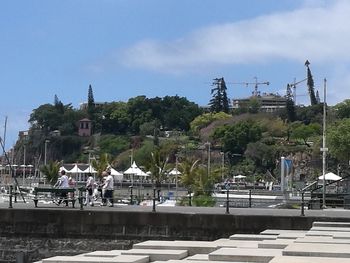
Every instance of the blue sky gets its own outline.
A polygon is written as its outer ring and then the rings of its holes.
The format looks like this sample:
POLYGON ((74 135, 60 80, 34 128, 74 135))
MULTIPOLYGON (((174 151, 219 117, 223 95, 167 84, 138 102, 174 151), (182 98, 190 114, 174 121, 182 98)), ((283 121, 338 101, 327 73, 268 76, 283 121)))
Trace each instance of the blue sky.
MULTIPOLYGON (((304 62, 310 60, 316 86, 323 97, 323 78, 328 78, 327 102, 334 105, 350 96, 349 53, 350 28, 347 24, 350 11, 350 1, 340 0, 329 1, 319 0, 219 0, 70 0, 35 1, 1 0, 0 6, 0 73, 1 96, 0 111, 0 134, 3 138, 5 116, 8 116, 6 143, 7 148, 11 147, 17 139, 18 131, 27 129, 29 116, 32 110, 46 103, 53 103, 55 94, 65 104, 71 103, 75 107, 87 100, 88 86, 92 84, 95 101, 126 101, 133 96, 144 95, 150 97, 170 95, 184 96, 200 105, 206 105, 210 99, 210 84, 213 78, 224 77, 228 85, 228 95, 232 98, 247 97, 254 88, 231 84, 229 82, 253 82, 255 76, 260 81, 270 81, 270 86, 260 86, 260 91, 285 93, 286 84, 306 77, 304 62)), ((300 84, 297 89, 297 103, 308 104, 306 84, 300 84)))

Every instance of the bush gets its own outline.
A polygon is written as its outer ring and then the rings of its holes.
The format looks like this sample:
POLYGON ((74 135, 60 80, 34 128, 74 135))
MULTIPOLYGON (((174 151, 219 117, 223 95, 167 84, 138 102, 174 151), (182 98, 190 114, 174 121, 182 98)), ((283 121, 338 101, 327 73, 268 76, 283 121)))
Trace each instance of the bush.
POLYGON ((208 207, 212 207, 214 206, 216 202, 214 198, 210 196, 201 195, 193 197, 193 203, 195 206, 208 207))

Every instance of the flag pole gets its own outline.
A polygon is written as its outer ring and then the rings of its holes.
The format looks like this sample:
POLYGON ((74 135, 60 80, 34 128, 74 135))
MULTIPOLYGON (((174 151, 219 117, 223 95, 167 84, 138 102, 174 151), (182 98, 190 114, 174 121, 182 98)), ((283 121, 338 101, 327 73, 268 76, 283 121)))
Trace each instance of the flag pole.
POLYGON ((323 197, 322 203, 322 207, 323 209, 327 208, 326 205, 326 184, 325 180, 326 166, 326 154, 328 150, 328 148, 326 148, 326 85, 327 81, 325 77, 324 82, 324 94, 323 113, 323 142, 321 150, 322 152, 322 160, 323 180, 323 190, 322 199, 323 197))

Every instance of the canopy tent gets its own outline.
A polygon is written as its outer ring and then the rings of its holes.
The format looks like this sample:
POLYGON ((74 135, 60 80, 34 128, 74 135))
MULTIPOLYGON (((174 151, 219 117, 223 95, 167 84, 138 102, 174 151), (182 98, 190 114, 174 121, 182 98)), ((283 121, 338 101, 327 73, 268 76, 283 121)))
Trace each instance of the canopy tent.
POLYGON ((131 166, 132 167, 129 167, 125 172, 124 170, 124 175, 129 175, 131 178, 132 184, 133 182, 134 176, 143 176, 145 177, 150 176, 148 174, 143 171, 136 165, 135 161, 134 161, 131 166))
POLYGON ((179 171, 175 168, 171 170, 168 174, 169 175, 181 175, 181 172, 179 171))
POLYGON ((59 168, 59 172, 64 171, 65 171, 66 173, 70 171, 63 166, 62 166, 59 168))
MULTIPOLYGON (((341 179, 343 178, 331 172, 328 173, 326 173, 325 176, 325 180, 336 181, 341 179)), ((322 175, 318 177, 319 180, 323 180, 323 175, 322 175)))
POLYGON ((119 172, 110 166, 109 167, 111 174, 113 177, 115 181, 122 181, 123 179, 123 174, 119 172))
POLYGON ((74 164, 73 168, 67 171, 69 173, 76 173, 74 174, 84 173, 84 171, 79 168, 77 164, 74 164))
POLYGON ((93 168, 91 164, 87 167, 87 168, 82 171, 82 173, 92 173, 93 174, 98 172, 93 168))

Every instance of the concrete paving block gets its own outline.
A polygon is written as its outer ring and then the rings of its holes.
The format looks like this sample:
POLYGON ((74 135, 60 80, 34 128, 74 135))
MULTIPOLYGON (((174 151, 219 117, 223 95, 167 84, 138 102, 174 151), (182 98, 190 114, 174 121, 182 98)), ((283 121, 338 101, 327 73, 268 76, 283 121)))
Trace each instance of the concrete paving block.
POLYGON ((42 260, 43 263, 113 263, 148 263, 149 261, 149 257, 147 256, 138 256, 128 255, 124 256, 120 255, 122 256, 112 257, 97 257, 75 256, 58 256, 45 259, 42 260))
POLYGON ((124 250, 111 250, 109 251, 96 251, 88 253, 85 253, 84 256, 91 257, 113 257, 120 256, 122 251, 124 250))
POLYGON ((208 254, 197 254, 187 257, 184 259, 182 259, 187 261, 185 262, 190 261, 209 261, 208 254))
POLYGON ((219 240, 212 241, 218 248, 227 247, 236 248, 234 247, 245 248, 258 248, 258 243, 262 241, 250 240, 252 241, 240 240, 221 239, 217 239, 219 240))
POLYGON ((272 259, 269 263, 349 263, 349 259, 345 258, 316 257, 311 257, 291 256, 276 256, 276 257, 272 259))
POLYGON ((301 233, 295 232, 284 232, 286 233, 282 233, 277 236, 277 239, 294 239, 302 237, 305 237, 306 232, 303 233, 299 232, 301 233))
POLYGON ((275 240, 277 237, 277 235, 268 235, 250 234, 234 234, 229 237, 230 240, 253 240, 257 241, 266 240, 275 240))
POLYGON ((334 232, 333 237, 333 239, 350 239, 350 232, 334 232))
POLYGON ((335 239, 331 237, 317 236, 309 236, 302 238, 298 238, 293 242, 298 243, 316 243, 333 244, 350 244, 350 239, 340 239, 342 238, 335 239))
POLYGON ((182 241, 178 240, 174 241, 166 241, 150 240, 144 242, 138 243, 133 245, 133 248, 138 249, 157 249, 180 250, 186 250, 188 251, 188 255, 203 254, 207 254, 217 249, 217 246, 212 243, 214 242, 208 241, 182 241))
POLYGON ((261 232, 260 233, 260 234, 265 235, 279 235, 285 233, 298 233, 302 234, 303 232, 304 234, 308 231, 304 230, 291 230, 275 229, 267 229, 261 232))
POLYGON ((156 260, 160 261, 164 261, 172 259, 182 259, 188 256, 188 251, 186 250, 176 250, 156 249, 132 249, 128 250, 122 251, 122 255, 148 255, 150 259, 150 261, 156 261, 156 260))
POLYGON ((276 240, 264 240, 259 242, 258 244, 258 248, 275 249, 283 249, 295 241, 291 239, 278 239, 276 240))
POLYGON ((313 227, 309 230, 312 231, 319 231, 336 232, 350 232, 350 227, 313 227))
POLYGON ((328 222, 314 221, 312 225, 312 227, 350 227, 350 223, 348 222, 328 222))
POLYGON ((283 250, 282 254, 286 256, 298 256, 321 257, 338 257, 347 258, 350 263, 350 245, 344 244, 336 244, 302 243, 293 243, 288 246, 283 250))
POLYGON ((282 250, 278 249, 266 249, 260 248, 256 249, 246 248, 221 248, 209 254, 209 261, 228 261, 235 262, 239 261, 244 262, 268 262, 276 256, 282 256, 282 250))
POLYGON ((304 235, 307 236, 320 236, 333 237, 334 232, 322 231, 309 231, 304 235))

